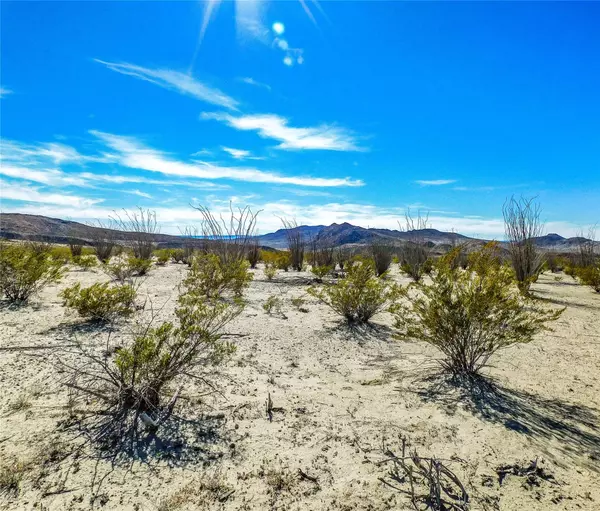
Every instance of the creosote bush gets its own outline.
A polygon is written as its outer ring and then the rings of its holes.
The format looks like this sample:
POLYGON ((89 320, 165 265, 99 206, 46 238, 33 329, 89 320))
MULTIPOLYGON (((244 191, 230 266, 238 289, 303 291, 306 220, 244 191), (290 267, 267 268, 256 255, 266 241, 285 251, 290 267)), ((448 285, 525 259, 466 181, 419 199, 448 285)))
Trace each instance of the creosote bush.
POLYGON ((73 256, 73 263, 77 266, 83 270, 88 270, 98 265, 98 261, 95 255, 81 255, 79 256, 73 256))
POLYGON ((267 299, 263 305, 263 310, 269 315, 275 312, 276 314, 283 315, 283 300, 277 296, 271 295, 267 299))
POLYGON ((277 273, 277 268, 273 265, 266 265, 264 271, 265 275, 269 281, 270 281, 274 278, 277 273))
POLYGON ((215 254, 202 254, 194 257, 193 263, 187 276, 183 283, 189 293, 210 298, 214 298, 229 292, 239 297, 243 294, 244 289, 248 287, 253 278, 252 273, 248 272, 249 264, 245 259, 233 259, 229 262, 223 262, 219 256, 215 254))
POLYGON ((581 283, 592 288, 595 292, 600 293, 600 262, 593 266, 579 267, 574 269, 575 276, 579 279, 581 283))
POLYGON ((60 280, 64 272, 62 261, 54 259, 45 251, 35 251, 26 245, 16 244, 0 245, 0 290, 10 303, 25 302, 33 295, 49 284, 60 280))
POLYGON ((337 313, 341 315, 350 323, 366 323, 376 314, 382 311, 395 300, 399 292, 398 287, 382 278, 377 278, 373 261, 365 260, 356 260, 348 264, 346 276, 335 284, 328 285, 320 289, 313 287, 308 289, 308 293, 315 297, 330 307, 337 313))
POLYGON ((311 269, 311 274, 312 272, 315 277, 316 282, 320 283, 323 282, 323 278, 331 273, 333 269, 333 266, 312 266, 311 269))
POLYGON ((60 296, 64 299, 64 305, 77 311, 83 317, 91 319, 93 321, 108 321, 118 317, 123 317, 131 315, 134 311, 134 302, 136 295, 136 290, 130 285, 118 285, 114 286, 107 283, 96 283, 89 287, 84 288, 78 283, 60 292, 60 296))
POLYGON ((173 254, 173 250, 167 249, 158 249, 160 250, 155 250, 154 254, 157 258, 156 263, 157 265, 162 266, 166 265, 170 260, 173 254))
POLYGON ((444 369, 459 377, 473 377, 484 367, 495 353, 514 344, 530 342, 536 333, 547 328, 546 324, 558 318, 563 310, 546 310, 521 294, 515 283, 512 270, 500 262, 498 244, 490 243, 480 251, 470 254, 468 270, 454 268, 451 254, 441 258, 432 277, 432 283, 428 285, 418 282, 401 291, 406 300, 399 301, 390 309, 394 315, 397 338, 423 341, 436 347, 444 354, 440 362, 444 369))
POLYGON ((172 250, 171 251, 171 256, 173 259, 175 263, 181 263, 185 262, 185 253, 184 249, 174 249, 172 250))

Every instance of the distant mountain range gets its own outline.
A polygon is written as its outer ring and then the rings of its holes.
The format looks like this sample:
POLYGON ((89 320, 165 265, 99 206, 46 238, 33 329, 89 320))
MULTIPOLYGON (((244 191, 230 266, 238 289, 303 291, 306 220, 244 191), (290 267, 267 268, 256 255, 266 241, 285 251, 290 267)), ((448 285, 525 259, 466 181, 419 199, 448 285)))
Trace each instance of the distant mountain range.
MULTIPOLYGON (((325 244, 334 246, 351 245, 365 245, 374 241, 398 245, 409 240, 416 235, 421 239, 436 245, 448 245, 464 242, 482 243, 486 240, 468 237, 460 234, 429 229, 407 232, 397 230, 365 228, 346 223, 339 224, 335 223, 328 226, 297 226, 306 240, 316 239, 325 244)), ((71 221, 52 218, 43 216, 12 213, 0 214, 0 237, 8 239, 28 239, 41 240, 56 243, 67 243, 71 238, 86 244, 93 238, 93 232, 97 227, 71 221)), ((576 237, 568 238, 552 233, 535 239, 536 244, 545 250, 562 251, 573 251, 585 238, 576 237)), ((275 232, 258 236, 260 246, 282 249, 287 247, 286 229, 280 229, 275 232)), ((181 236, 158 234, 154 239, 160 247, 181 247, 185 239, 181 236)), ((116 230, 111 232, 116 240, 126 240, 127 233, 116 230)))

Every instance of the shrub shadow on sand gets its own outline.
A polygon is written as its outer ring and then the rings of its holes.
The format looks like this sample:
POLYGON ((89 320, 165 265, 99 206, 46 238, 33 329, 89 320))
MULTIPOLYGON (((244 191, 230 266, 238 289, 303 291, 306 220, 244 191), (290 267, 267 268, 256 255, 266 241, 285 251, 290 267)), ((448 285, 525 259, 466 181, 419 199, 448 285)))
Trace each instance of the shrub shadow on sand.
POLYGON ((560 458, 565 458, 600 473, 600 411, 585 405, 570 403, 557 398, 551 399, 524 391, 509 388, 496 381, 480 377, 469 381, 458 381, 447 375, 438 373, 431 373, 420 379, 420 387, 416 392, 423 400, 440 404, 450 413, 454 413, 459 407, 468 411, 486 421, 503 425, 509 429, 532 438, 548 454, 560 458))

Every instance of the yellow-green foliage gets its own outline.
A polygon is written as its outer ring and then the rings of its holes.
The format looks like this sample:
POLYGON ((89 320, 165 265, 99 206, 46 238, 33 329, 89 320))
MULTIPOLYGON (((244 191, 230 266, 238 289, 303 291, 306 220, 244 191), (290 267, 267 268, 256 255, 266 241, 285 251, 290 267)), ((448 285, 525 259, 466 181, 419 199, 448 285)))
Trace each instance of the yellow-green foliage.
POLYGON ((133 276, 143 276, 148 272, 152 264, 150 260, 136 258, 132 256, 121 256, 112 262, 103 265, 103 270, 111 277, 120 283, 130 282, 133 276))
POLYGON ((64 273, 62 261, 56 260, 44 251, 35 251, 24 245, 13 244, 0 246, 0 290, 10 302, 24 302, 48 284, 59 280, 64 273))
POLYGON ((138 258, 131 256, 127 259, 127 263, 133 272, 134 275, 141 276, 146 275, 150 269, 152 263, 150 259, 146 259, 138 258))
POLYGON ((327 305, 340 315, 344 316, 349 323, 366 323, 376 314, 384 310, 397 296, 399 291, 397 286, 382 278, 377 277, 373 262, 366 260, 356 260, 348 264, 346 277, 334 284, 319 288, 309 288, 308 292, 327 305))
POLYGON ((154 254, 157 258, 157 265, 163 266, 171 260, 172 254, 173 251, 169 249, 160 249, 154 251, 154 254))
POLYGON ((248 271, 249 265, 247 261, 242 259, 228 263, 222 262, 220 258, 214 254, 203 254, 195 257, 187 277, 183 283, 186 293, 203 296, 210 298, 218 297, 225 293, 230 292, 237 296, 241 296, 252 280, 254 275, 248 271))
POLYGON ((315 275, 316 279, 314 279, 318 282, 322 282, 323 278, 332 272, 333 268, 332 266, 312 266, 311 268, 311 272, 315 275))
POLYGON ((290 267, 291 263, 291 256, 289 252, 285 251, 272 252, 268 251, 261 250, 261 260, 268 266, 273 266, 284 271, 288 271, 290 267))
POLYGON ((441 365, 455 375, 474 375, 487 364, 490 357, 499 350, 517 343, 528 343, 538 331, 547 329, 546 324, 558 318, 562 311, 545 309, 519 292, 512 270, 500 261, 497 244, 490 243, 479 252, 470 255, 468 269, 462 270, 453 264, 451 257, 441 257, 429 285, 417 282, 402 290, 405 300, 400 301, 390 309, 395 317, 396 338, 418 340, 436 346, 444 355, 441 365))
POLYGON ((67 246, 55 245, 50 249, 49 253, 51 257, 55 260, 60 262, 64 265, 70 263, 72 260, 72 256, 70 248, 67 246))
POLYGON ((125 407, 140 410, 154 410, 159 406, 161 394, 165 386, 188 373, 198 366, 216 365, 236 350, 234 345, 221 339, 220 329, 242 312, 243 304, 237 301, 232 304, 219 300, 187 294, 179 297, 179 305, 175 312, 179 320, 179 327, 168 321, 157 328, 146 330, 143 334, 136 336, 131 344, 119 350, 115 360, 117 375, 114 379, 126 385, 116 385, 118 391, 125 394, 121 397, 125 407))
POLYGON ((60 295, 64 300, 64 305, 77 311, 83 317, 96 321, 107 321, 117 317, 130 316, 134 311, 134 302, 136 295, 135 289, 130 285, 119 285, 113 286, 108 283, 98 283, 86 288, 82 288, 78 283, 62 291, 60 295))
POLYGON ((600 293, 600 262, 596 266, 592 266, 575 268, 574 273, 576 277, 580 280, 582 284, 592 287, 596 292, 600 293))
POLYGON ((267 299, 263 305, 263 309, 267 314, 271 314, 273 312, 277 313, 282 314, 282 309, 283 301, 278 296, 270 295, 267 299))
POLYGON ((84 270, 87 270, 97 266, 98 262, 96 255, 93 254, 89 255, 73 256, 73 263, 80 268, 84 270))
POLYGON ((277 273, 277 268, 273 265, 268 264, 267 266, 266 264, 264 271, 265 275, 270 282, 273 278, 274 278, 277 273))
POLYGON ((173 259, 176 263, 180 263, 185 262, 185 253, 184 249, 172 249, 171 251, 171 255, 173 259))

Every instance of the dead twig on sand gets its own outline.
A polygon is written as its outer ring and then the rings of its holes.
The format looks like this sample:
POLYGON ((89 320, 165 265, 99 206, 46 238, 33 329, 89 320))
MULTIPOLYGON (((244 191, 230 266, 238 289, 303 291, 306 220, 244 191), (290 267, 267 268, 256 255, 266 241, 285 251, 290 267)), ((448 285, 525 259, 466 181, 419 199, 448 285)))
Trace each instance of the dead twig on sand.
POLYGON ((410 496, 413 507, 417 510, 425 509, 436 511, 467 511, 469 503, 469 497, 465 488, 459 479, 440 459, 433 457, 420 457, 415 449, 410 454, 406 455, 406 438, 402 437, 402 455, 398 456, 389 449, 383 449, 387 458, 377 464, 392 463, 392 467, 389 472, 389 477, 397 484, 409 483, 409 490, 399 487, 383 478, 379 479, 386 485, 410 496), (419 490, 420 486, 425 490, 419 490))

